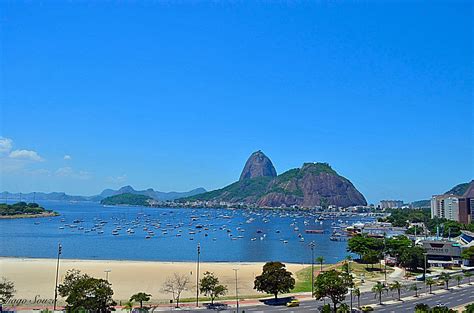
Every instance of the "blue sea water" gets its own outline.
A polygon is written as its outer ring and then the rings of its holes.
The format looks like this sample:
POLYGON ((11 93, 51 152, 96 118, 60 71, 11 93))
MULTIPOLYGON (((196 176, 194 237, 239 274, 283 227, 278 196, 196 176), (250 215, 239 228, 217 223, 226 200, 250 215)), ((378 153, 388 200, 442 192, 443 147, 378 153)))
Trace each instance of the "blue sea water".
MULTIPOLYGON (((324 256, 326 262, 334 262, 346 257, 347 241, 330 241, 334 220, 317 221, 315 213, 310 212, 283 210, 245 210, 131 207, 124 206, 104 207, 98 203, 82 202, 36 201, 46 208, 54 210, 60 213, 59 217, 44 218, 0 220, 0 256, 19 257, 56 258, 58 242, 62 245, 62 257, 73 259, 94 259, 168 261, 191 261, 196 259, 197 244, 200 243, 201 261, 223 261, 262 262, 271 260, 298 263, 311 263, 310 241, 316 242, 314 256, 324 256), (324 234, 306 234, 304 229, 325 229, 324 234), (95 226, 102 221, 107 222, 102 228, 103 233, 99 235, 100 228, 95 226), (150 239, 145 238, 150 230, 154 232, 150 239), (116 236, 111 232, 121 225, 116 236), (133 229, 134 233, 126 233, 129 228, 133 229), (77 225, 73 229, 66 225, 77 225)), ((340 218, 348 224, 371 219, 358 218, 340 218)))

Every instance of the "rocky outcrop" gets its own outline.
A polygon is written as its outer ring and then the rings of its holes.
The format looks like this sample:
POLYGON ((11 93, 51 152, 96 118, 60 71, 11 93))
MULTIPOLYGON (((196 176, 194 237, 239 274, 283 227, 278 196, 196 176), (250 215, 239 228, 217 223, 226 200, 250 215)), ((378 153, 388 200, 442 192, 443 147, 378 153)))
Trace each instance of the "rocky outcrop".
POLYGON ((276 171, 271 161, 263 152, 259 150, 253 153, 248 159, 245 165, 240 177, 240 181, 246 179, 250 179, 258 177, 277 177, 276 171))
POLYGON ((242 172, 240 180, 221 189, 184 199, 189 202, 197 200, 204 201, 224 202, 264 207, 290 207, 295 205, 302 207, 328 206, 333 205, 343 207, 368 204, 364 197, 349 180, 341 176, 326 163, 306 163, 300 168, 292 169, 276 176, 276 172, 269 158, 264 155, 260 150, 250 156, 242 172))

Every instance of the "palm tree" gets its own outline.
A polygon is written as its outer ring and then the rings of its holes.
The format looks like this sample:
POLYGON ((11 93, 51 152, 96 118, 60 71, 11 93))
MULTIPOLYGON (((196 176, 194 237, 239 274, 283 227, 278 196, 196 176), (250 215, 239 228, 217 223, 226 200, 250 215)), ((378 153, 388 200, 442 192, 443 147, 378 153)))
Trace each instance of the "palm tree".
POLYGON ((440 274, 439 279, 442 281, 444 281, 446 288, 446 290, 449 290, 449 282, 451 279, 452 278, 450 274, 445 272, 444 272, 440 274))
POLYGON ((131 301, 129 301, 125 303, 123 307, 123 309, 124 309, 130 313, 133 309, 133 302, 131 301))
POLYGON ((455 277, 457 281, 457 286, 459 287, 463 277, 460 275, 459 275, 455 276, 455 277))
POLYGON ((412 285, 409 287, 409 291, 410 290, 415 292, 415 297, 418 297, 418 290, 420 289, 416 283, 412 285))
POLYGON ((382 299, 381 299, 383 291, 387 290, 386 289, 386 287, 380 282, 376 282, 378 283, 374 285, 372 289, 372 292, 374 292, 376 297, 378 296, 379 298, 379 304, 381 305, 382 303, 382 299))
POLYGON ((361 292, 359 288, 355 288, 353 291, 353 293, 357 298, 358 306, 360 309, 360 302, 361 292))
POLYGON ((147 294, 143 292, 140 292, 131 296, 130 301, 135 301, 140 303, 140 309, 144 308, 143 307, 143 302, 149 301, 151 296, 150 294, 147 294))
POLYGON ((325 260, 323 256, 319 256, 316 258, 316 262, 320 264, 320 270, 322 273, 323 269, 323 264, 325 260))
POLYGON ((347 273, 350 274, 350 261, 352 261, 352 259, 353 259, 351 255, 347 255, 345 258, 347 266, 347 273))
POLYGON ((468 280, 468 284, 471 285, 471 278, 473 275, 470 271, 466 271, 464 274, 464 278, 465 276, 468 280))
POLYGON ((389 289, 393 291, 393 290, 397 290, 398 296, 398 301, 401 301, 401 289, 404 287, 399 283, 401 282, 395 281, 390 285, 389 289))
POLYGON ((427 279, 426 277, 425 284, 429 286, 429 290, 430 290, 429 292, 431 295, 432 291, 432 285, 436 284, 435 283, 434 279, 429 277, 427 279))

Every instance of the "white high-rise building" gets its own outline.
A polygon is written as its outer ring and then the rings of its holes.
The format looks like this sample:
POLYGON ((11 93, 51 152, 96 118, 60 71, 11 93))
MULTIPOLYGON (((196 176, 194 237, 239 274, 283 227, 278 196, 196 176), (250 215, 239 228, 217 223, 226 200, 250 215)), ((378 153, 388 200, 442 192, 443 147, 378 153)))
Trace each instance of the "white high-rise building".
POLYGON ((431 200, 431 218, 435 217, 444 218, 450 220, 459 221, 459 197, 452 195, 434 195, 431 200))

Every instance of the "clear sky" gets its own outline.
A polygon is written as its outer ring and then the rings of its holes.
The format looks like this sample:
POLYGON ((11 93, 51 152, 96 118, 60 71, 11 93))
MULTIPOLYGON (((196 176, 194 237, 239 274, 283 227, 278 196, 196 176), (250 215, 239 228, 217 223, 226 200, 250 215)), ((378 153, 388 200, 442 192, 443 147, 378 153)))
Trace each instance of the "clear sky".
POLYGON ((237 180, 247 157, 260 148, 272 159, 278 173, 311 161, 329 162, 341 175, 348 177, 370 202, 393 198, 408 201, 426 198, 473 178, 473 88, 473 5, 471 1, 405 1, 221 2, 182 1, 178 2, 94 1, 0 1, 0 105, 0 154, 1 166, 0 189, 13 192, 62 191, 72 194, 96 194, 105 188, 114 188, 129 184, 138 189, 151 187, 163 191, 181 191, 202 187, 212 190, 237 180))

